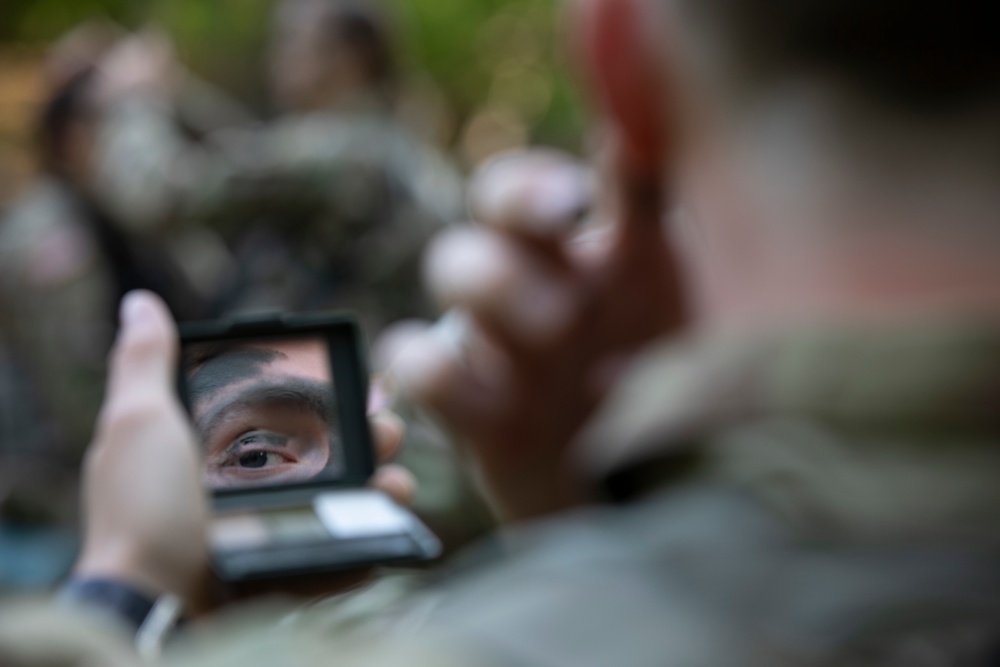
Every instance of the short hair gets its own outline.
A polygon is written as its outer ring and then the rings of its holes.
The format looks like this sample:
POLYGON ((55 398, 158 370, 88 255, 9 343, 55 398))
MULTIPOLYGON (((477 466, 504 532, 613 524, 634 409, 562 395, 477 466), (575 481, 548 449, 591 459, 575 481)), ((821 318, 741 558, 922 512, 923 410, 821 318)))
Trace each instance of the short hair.
POLYGON ((323 28, 322 37, 328 44, 345 46, 359 56, 371 81, 387 85, 396 77, 391 34, 386 18, 372 3, 355 0, 285 0, 285 4, 307 3, 317 11, 315 15, 323 28))
POLYGON ((327 25, 331 38, 347 46, 361 56, 371 80, 382 82, 389 81, 393 76, 394 70, 389 37, 384 22, 369 8, 353 3, 340 2, 337 10, 330 13, 327 18, 327 25))
POLYGON ((947 113, 994 101, 1000 94, 1000 44, 992 17, 992 4, 967 0, 942 1, 868 0, 681 0, 680 7, 685 16, 702 23, 718 41, 726 68, 750 88, 796 73, 832 78, 880 101, 921 113, 947 113))
POLYGON ((42 166, 54 173, 59 173, 64 166, 66 154, 66 146, 73 124, 90 120, 93 111, 88 99, 89 94, 96 75, 93 68, 87 68, 73 75, 55 90, 45 102, 41 111, 37 128, 37 139, 42 166))

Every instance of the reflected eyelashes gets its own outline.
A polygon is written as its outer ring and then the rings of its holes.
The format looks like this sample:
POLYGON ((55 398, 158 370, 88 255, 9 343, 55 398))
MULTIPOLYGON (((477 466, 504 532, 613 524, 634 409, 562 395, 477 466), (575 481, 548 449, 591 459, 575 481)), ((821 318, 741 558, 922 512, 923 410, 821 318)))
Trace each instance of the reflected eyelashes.
POLYGON ((287 446, 289 438, 287 436, 267 431, 259 430, 254 429, 242 435, 238 438, 227 448, 226 453, 231 454, 236 452, 242 447, 249 444, 263 444, 280 447, 287 446))
POLYGON ((219 463, 220 467, 237 465, 244 468, 263 468, 270 464, 288 462, 293 463, 297 461, 296 457, 289 455, 286 451, 275 452, 267 448, 287 448, 289 440, 288 436, 261 430, 253 430, 240 436, 226 448, 223 460, 219 463), (280 458, 282 461, 273 461, 272 458, 280 458))

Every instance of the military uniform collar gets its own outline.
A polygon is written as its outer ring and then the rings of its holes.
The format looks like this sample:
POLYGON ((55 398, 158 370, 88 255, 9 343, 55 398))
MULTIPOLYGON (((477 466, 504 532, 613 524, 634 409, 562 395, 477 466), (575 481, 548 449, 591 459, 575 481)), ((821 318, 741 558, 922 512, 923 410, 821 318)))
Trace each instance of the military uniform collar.
POLYGON ((801 331, 784 336, 704 337, 657 345, 637 360, 631 372, 580 439, 576 461, 592 479, 604 482, 623 472, 661 459, 681 457, 702 439, 729 427, 767 417, 782 416, 817 420, 843 428, 881 432, 986 436, 1000 437, 1000 325, 924 322, 910 326, 801 331))

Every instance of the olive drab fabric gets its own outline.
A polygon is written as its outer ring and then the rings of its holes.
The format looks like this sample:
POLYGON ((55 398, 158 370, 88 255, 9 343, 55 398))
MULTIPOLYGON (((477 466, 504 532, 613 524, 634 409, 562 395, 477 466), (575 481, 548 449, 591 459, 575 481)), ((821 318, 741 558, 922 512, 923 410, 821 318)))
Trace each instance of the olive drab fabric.
POLYGON ((8 359, 4 372, 6 389, 0 395, 5 472, 14 478, 5 488, 0 516, 11 519, 11 502, 19 505, 14 515, 40 522, 69 520, 76 502, 76 470, 91 436, 104 391, 106 361, 117 326, 117 305, 128 290, 143 288, 159 292, 179 319, 206 315, 205 304, 193 289, 171 250, 164 247, 154 235, 134 235, 99 207, 79 185, 52 174, 42 174, 0 219, 0 338, 8 359))
POLYGON ((816 331, 757 340, 695 340, 671 343, 644 356, 582 438, 578 459, 614 500, 506 531, 427 579, 388 577, 364 592, 302 608, 277 625, 273 610, 220 622, 219 631, 177 643, 169 664, 196 666, 295 664, 527 667, 574 665, 656 666, 701 665, 909 667, 995 664, 1000 652, 1000 410, 1000 331, 987 325, 917 322, 897 330, 816 331))
POLYGON ((67 521, 76 502, 76 467, 91 436, 95 418, 102 399, 106 359, 114 334, 114 311, 116 307, 113 275, 73 194, 56 179, 42 178, 9 210, 0 223, 0 340, 5 347, 5 387, 0 399, 4 486, 3 517, 15 516, 40 521, 67 521))
POLYGON ((101 129, 94 189, 99 199, 119 218, 138 229, 182 229, 193 226, 211 230, 224 238, 234 275, 216 294, 219 311, 270 309, 299 310, 349 308, 359 312, 370 336, 395 319, 432 314, 422 292, 419 269, 422 248, 434 233, 462 218, 462 180, 439 153, 417 139, 384 111, 360 101, 347 109, 283 116, 267 124, 213 132, 194 142, 181 133, 168 109, 150 99, 129 98, 110 110, 101 129))
MULTIPOLYGON (((90 183, 73 183, 45 174, 11 208, 0 225, 0 340, 12 363, 3 371, 0 416, 12 465, 33 457, 39 470, 72 477, 91 434, 103 393, 104 367, 117 322, 117 302, 128 289, 151 288, 165 298, 178 319, 203 319, 248 310, 274 309, 288 311, 348 308, 358 311, 370 337, 395 319, 433 314, 422 293, 419 266, 424 243, 439 229, 458 220, 462 210, 462 181, 446 159, 408 133, 383 112, 356 105, 353 110, 282 118, 268 124, 253 123, 213 87, 187 84, 173 108, 141 97, 129 98, 101 112, 96 122, 90 183)), ((73 514, 75 483, 41 484, 31 475, 16 483, 21 498, 32 489, 66 488, 65 498, 50 491, 30 492, 33 517, 73 514)))

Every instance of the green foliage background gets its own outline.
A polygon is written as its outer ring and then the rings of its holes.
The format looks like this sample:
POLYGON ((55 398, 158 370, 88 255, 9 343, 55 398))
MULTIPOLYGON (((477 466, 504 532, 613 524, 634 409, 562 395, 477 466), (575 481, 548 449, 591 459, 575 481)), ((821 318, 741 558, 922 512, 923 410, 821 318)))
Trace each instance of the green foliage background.
MULTIPOLYGON (((565 71, 565 59, 560 37, 558 0, 382 0, 394 20, 403 63, 412 71, 426 72, 444 96, 459 124, 477 109, 487 105, 500 106, 519 117, 530 130, 531 140, 573 149, 578 146, 585 120, 573 84, 565 71)), ((39 46, 50 42, 75 24, 92 16, 106 16, 134 28, 152 21, 165 26, 175 38, 186 64, 240 96, 249 103, 260 105, 263 99, 262 60, 270 8, 274 0, 0 0, 0 38, 3 42, 39 46)))

